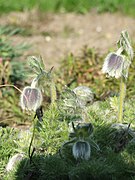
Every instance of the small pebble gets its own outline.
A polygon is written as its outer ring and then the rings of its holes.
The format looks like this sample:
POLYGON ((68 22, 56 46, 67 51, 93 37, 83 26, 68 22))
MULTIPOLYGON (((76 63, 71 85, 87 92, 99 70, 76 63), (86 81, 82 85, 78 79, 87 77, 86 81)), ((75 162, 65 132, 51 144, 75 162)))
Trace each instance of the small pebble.
POLYGON ((51 41, 51 37, 50 36, 46 36, 45 39, 48 43, 49 42, 51 41))

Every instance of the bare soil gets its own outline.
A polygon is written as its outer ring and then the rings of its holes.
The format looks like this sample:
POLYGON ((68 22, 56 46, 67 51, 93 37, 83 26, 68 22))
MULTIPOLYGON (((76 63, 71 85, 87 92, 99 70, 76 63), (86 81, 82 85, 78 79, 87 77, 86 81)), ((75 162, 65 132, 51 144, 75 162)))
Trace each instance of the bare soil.
POLYGON ((44 58, 47 68, 50 68, 51 66, 55 66, 55 68, 58 68, 62 59, 68 54, 72 52, 76 55, 78 55, 84 45, 86 45, 91 48, 95 48, 101 55, 107 53, 110 48, 115 48, 116 43, 119 37, 121 31, 126 29, 129 33, 133 41, 135 41, 135 19, 119 14, 111 14, 107 13, 103 14, 98 14, 94 11, 84 15, 71 13, 65 14, 42 14, 35 10, 30 12, 18 13, 11 13, 7 15, 0 18, 0 25, 6 24, 10 25, 14 25, 26 28, 30 32, 30 36, 15 35, 12 39, 15 43, 25 42, 32 45, 32 48, 26 52, 24 58, 29 55, 40 55, 44 58))

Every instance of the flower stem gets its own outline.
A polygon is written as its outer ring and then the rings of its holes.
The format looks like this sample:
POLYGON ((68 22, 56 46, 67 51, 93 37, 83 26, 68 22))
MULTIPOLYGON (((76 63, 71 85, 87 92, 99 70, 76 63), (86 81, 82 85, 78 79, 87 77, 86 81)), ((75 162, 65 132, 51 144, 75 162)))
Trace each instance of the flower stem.
POLYGON ((119 104, 118 113, 118 122, 122 123, 123 121, 123 115, 124 107, 124 103, 126 92, 126 80, 123 76, 121 77, 120 90, 119 104))
POLYGON ((30 165, 32 161, 32 157, 34 152, 33 150, 31 154, 31 150, 32 144, 34 139, 36 126, 35 118, 34 116, 33 125, 33 130, 31 139, 29 147, 28 154, 30 161, 30 165))
POLYGON ((55 104, 55 102, 57 98, 56 87, 54 81, 52 79, 51 84, 50 90, 51 92, 51 104, 55 104))
POLYGON ((19 91, 21 94, 22 92, 17 86, 9 84, 3 84, 5 85, 0 85, 0 88, 7 87, 12 87, 19 91))
POLYGON ((117 50, 116 54, 118 55, 122 55, 121 54, 123 50, 123 47, 121 47, 117 50))
POLYGON ((82 118, 85 123, 88 123, 88 115, 86 107, 85 106, 82 110, 82 118))

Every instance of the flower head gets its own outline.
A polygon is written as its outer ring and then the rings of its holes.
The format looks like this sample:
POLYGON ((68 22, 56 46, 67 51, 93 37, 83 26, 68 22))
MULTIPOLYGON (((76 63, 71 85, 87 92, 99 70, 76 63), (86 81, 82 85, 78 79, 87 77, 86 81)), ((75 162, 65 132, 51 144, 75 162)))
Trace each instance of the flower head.
POLYGON ((41 106, 42 100, 42 94, 39 88, 27 86, 27 87, 24 88, 22 94, 21 93, 21 98, 20 103, 23 110, 28 110, 32 111, 30 110, 36 111, 38 107, 39 108, 41 106))
POLYGON ((122 55, 118 54, 120 53, 111 52, 113 53, 109 53, 105 59, 102 70, 103 73, 107 73, 109 76, 117 78, 121 77, 123 74, 126 78, 127 76, 128 68, 130 64, 130 63, 127 59, 126 60, 124 55, 122 55))
POLYGON ((133 59, 134 54, 133 49, 131 45, 131 41, 130 39, 127 31, 122 31, 120 37, 119 41, 117 42, 118 50, 115 52, 109 53, 105 59, 102 70, 104 72, 102 73, 107 73, 108 75, 113 77, 118 78, 123 76, 126 79, 128 76, 128 70, 131 63, 133 59))
POLYGON ((81 106, 86 106, 87 104, 87 102, 92 102, 94 98, 94 94, 89 87, 85 86, 79 86, 74 89, 73 90, 73 91, 76 95, 81 106))
POLYGON ((88 160, 90 157, 91 151, 90 144, 88 142, 84 141, 77 141, 73 146, 72 150, 74 158, 78 160, 80 159, 83 160, 88 160))

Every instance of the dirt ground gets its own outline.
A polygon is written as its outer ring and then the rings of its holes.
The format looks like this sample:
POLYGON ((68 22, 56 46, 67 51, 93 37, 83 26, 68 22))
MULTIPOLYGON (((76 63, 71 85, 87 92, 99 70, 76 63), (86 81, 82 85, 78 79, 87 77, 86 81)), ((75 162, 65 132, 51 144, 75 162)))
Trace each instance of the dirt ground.
POLYGON ((30 36, 26 36, 16 35, 11 39, 16 43, 25 42, 31 44, 32 48, 25 53, 25 56, 32 55, 40 55, 44 58, 47 68, 51 68, 49 67, 54 66, 58 69, 61 59, 71 52, 78 55, 83 46, 86 45, 91 48, 95 48, 101 55, 108 52, 109 48, 114 48, 119 37, 121 31, 127 29, 134 42, 135 40, 135 19, 119 14, 111 14, 107 13, 103 14, 98 14, 94 11, 85 15, 69 13, 67 14, 42 14, 35 10, 34 10, 30 12, 18 13, 11 13, 7 15, 0 18, 0 25, 6 24, 10 25, 14 25, 26 28, 30 32, 30 36))

